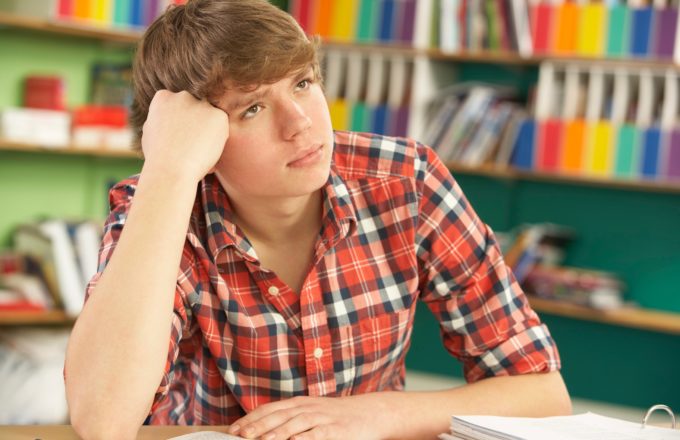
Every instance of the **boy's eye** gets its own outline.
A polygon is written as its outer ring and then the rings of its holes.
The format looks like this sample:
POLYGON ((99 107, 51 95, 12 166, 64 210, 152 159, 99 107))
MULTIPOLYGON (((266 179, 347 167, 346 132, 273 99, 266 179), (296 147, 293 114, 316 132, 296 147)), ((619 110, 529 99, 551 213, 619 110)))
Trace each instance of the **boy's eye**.
POLYGON ((311 83, 311 80, 307 79, 304 79, 297 84, 297 88, 301 89, 305 89, 309 87, 311 83))
POLYGON ((256 114, 260 111, 261 108, 259 104, 255 104, 246 109, 246 110, 243 114, 244 117, 248 117, 252 116, 256 114))

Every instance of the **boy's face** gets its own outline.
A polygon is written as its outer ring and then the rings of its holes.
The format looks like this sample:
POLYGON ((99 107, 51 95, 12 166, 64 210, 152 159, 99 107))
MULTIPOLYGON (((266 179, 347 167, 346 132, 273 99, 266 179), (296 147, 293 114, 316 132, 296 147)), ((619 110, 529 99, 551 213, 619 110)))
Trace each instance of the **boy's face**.
POLYGON ((303 196, 310 194, 322 187, 328 179, 333 145, 333 133, 327 104, 321 87, 310 69, 287 77, 275 83, 262 85, 253 91, 246 92, 236 89, 229 89, 216 104, 229 115, 229 136, 222 155, 215 168, 226 191, 233 197, 260 198, 277 198, 303 196))

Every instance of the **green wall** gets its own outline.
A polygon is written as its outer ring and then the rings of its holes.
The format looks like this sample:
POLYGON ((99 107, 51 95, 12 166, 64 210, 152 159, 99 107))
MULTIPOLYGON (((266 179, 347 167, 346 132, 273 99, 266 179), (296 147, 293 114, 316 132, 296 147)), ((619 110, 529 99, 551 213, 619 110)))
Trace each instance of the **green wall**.
MULTIPOLYGON (((680 193, 658 193, 586 186, 582 185, 508 180, 456 174, 456 178, 481 218, 495 230, 502 231, 524 222, 555 222, 573 227, 578 233, 578 239, 568 251, 568 264, 612 271, 618 274, 628 285, 627 298, 647 307, 680 312, 680 233, 680 193)), ((680 362, 680 337, 667 334, 541 314, 541 318, 548 325, 560 351, 565 382, 573 396, 645 408, 658 401, 680 408, 680 384, 677 373, 680 362)), ((419 305, 411 350, 407 359, 408 368, 462 377, 461 367, 443 349, 436 321, 426 307, 419 305)))
MULTIPOLYGON (((88 218, 103 219, 107 211, 107 190, 109 183, 138 172, 142 161, 135 159, 98 158, 93 156, 0 151, 0 203, 4 208, 0 214, 0 246, 10 246, 11 232, 18 224, 45 217, 88 218)), ((65 79, 67 104, 69 108, 87 103, 90 92, 90 69, 95 62, 129 63, 134 51, 133 46, 101 42, 82 38, 0 27, 0 109, 10 106, 20 106, 22 100, 23 78, 29 74, 41 74, 60 75, 65 79)))

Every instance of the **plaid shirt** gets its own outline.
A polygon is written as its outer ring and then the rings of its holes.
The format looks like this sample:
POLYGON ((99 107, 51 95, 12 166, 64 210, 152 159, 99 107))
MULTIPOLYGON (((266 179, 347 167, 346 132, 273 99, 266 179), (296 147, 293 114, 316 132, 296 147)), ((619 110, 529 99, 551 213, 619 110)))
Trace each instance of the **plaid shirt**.
MULTIPOLYGON (((439 322, 445 348, 463 363, 467 381, 493 376, 553 371, 560 367, 559 355, 546 327, 541 324, 503 260, 490 228, 480 221, 449 172, 430 148, 408 139, 336 131, 334 155, 329 178, 324 188, 323 217, 312 266, 299 293, 291 290, 274 273, 261 266, 253 247, 233 220, 228 197, 213 174, 206 176, 199 184, 178 275, 166 370, 152 405, 151 424, 228 424, 264 403, 299 395, 338 396, 403 388, 405 376, 404 360, 409 347, 417 299, 424 301, 439 322)), ((136 176, 118 183, 110 192, 111 213, 108 217, 99 260, 100 274, 113 253, 133 198, 137 182, 136 176)), ((99 278, 97 274, 88 286, 88 296, 99 278)))

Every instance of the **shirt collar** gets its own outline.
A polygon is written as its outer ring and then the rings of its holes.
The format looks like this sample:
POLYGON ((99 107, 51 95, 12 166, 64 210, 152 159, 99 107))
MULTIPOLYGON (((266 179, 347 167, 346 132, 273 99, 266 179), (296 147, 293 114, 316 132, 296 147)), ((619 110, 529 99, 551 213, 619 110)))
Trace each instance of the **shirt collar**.
MULTIPOLYGON (((207 243, 212 259, 216 261, 221 251, 230 246, 235 247, 244 258, 253 262, 258 262, 254 249, 238 226, 233 221, 234 214, 227 195, 223 188, 214 174, 208 174, 200 183, 201 204, 205 215, 207 243)), ((323 209, 320 236, 326 248, 331 248, 340 240, 352 233, 356 228, 356 215, 352 200, 345 182, 332 162, 328 180, 322 189, 323 193, 323 209)))
POLYGON ((218 179, 214 174, 207 174, 200 184, 201 202, 206 224, 206 237, 209 250, 214 262, 222 250, 230 246, 234 247, 247 259, 254 262, 258 261, 254 249, 240 229, 233 221, 234 215, 229 199, 218 179))

